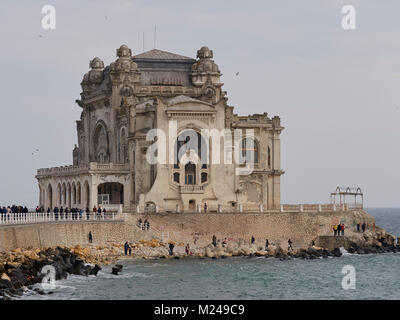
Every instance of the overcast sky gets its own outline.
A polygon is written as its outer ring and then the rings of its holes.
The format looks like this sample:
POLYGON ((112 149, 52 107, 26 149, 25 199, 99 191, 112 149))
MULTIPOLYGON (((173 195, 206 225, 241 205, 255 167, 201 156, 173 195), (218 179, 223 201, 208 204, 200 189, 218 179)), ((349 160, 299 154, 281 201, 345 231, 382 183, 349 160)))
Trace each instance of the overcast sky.
POLYGON ((127 44, 135 54, 142 52, 142 38, 145 31, 145 51, 153 49, 153 29, 157 26, 157 48, 195 58, 197 49, 206 44, 214 53, 214 59, 223 74, 222 79, 230 103, 240 115, 268 112, 271 117, 279 114, 284 127, 281 142, 282 169, 286 171, 281 180, 282 203, 307 203, 328 202, 330 193, 338 186, 359 186, 364 190, 366 206, 399 206, 400 110, 400 41, 399 0, 366 0, 242 1, 52 1, 1 1, 0 5, 0 57, 1 65, 0 90, 1 146, 0 169, 0 205, 19 204, 36 205, 38 201, 38 187, 34 177, 37 168, 72 164, 72 148, 77 141, 75 121, 80 117, 80 108, 73 102, 80 97, 82 76, 89 70, 89 60, 98 55, 107 65, 116 59, 115 50, 122 44, 127 44), (41 25, 41 9, 46 3, 56 7, 56 30, 42 30, 41 25), (356 7, 356 30, 343 30, 341 9, 346 3, 356 7))

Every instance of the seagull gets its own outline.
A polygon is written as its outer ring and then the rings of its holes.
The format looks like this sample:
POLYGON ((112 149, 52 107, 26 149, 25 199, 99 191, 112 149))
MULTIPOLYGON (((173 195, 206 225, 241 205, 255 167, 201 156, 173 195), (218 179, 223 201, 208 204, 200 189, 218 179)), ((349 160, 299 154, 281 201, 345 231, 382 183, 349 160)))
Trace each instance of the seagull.
POLYGON ((239 74, 239 72, 236 72, 236 76, 240 75, 239 74))

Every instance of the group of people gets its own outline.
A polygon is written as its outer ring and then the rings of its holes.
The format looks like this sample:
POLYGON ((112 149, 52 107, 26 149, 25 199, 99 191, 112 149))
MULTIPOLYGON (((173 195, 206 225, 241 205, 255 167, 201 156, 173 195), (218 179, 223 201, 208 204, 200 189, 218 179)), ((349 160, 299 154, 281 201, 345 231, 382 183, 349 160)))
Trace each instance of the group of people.
POLYGON ((333 225, 334 236, 344 236, 344 233, 345 227, 344 223, 340 223, 337 225, 333 225))
POLYGON ((0 211, 2 214, 13 213, 28 213, 28 208, 25 206, 19 206, 13 205, 11 206, 6 206, 8 207, 3 206, 2 208, 0 205, 0 211))
MULTIPOLYGON (((217 245, 217 238, 214 234, 212 238, 212 243, 214 246, 215 248, 217 245)), ((291 239, 288 239, 288 251, 293 249, 292 245, 293 243, 291 239)), ((266 239, 265 244, 265 251, 267 251, 269 247, 270 244, 268 239, 266 239)), ((252 244, 255 244, 256 239, 255 238, 253 235, 250 240, 251 245, 252 244)), ((224 248, 227 244, 227 238, 224 238, 223 242, 222 240, 222 245, 224 248)))
POLYGON ((138 221, 138 225, 139 229, 144 230, 149 230, 150 228, 150 224, 148 220, 146 219, 145 218, 144 223, 141 217, 138 221))
MULTIPOLYGON (((363 221, 362 225, 360 221, 359 224, 358 222, 356 226, 357 228, 357 232, 361 232, 362 231, 363 233, 368 229, 369 225, 364 222, 363 221)), ((373 226, 375 230, 375 223, 373 226)))

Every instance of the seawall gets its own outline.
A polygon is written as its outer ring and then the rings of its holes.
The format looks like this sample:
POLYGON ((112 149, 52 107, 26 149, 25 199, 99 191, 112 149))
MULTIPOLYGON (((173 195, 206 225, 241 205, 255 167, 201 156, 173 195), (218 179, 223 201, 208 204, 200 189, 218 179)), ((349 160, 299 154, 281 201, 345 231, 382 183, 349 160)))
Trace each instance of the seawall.
POLYGON ((294 247, 308 246, 310 242, 320 236, 332 235, 331 226, 342 222, 346 227, 345 235, 354 235, 355 225, 359 222, 367 222, 370 226, 375 223, 374 217, 361 210, 356 211, 334 212, 290 212, 262 213, 173 213, 129 214, 126 222, 111 221, 107 222, 57 222, 26 225, 0 226, 0 251, 12 250, 16 248, 38 248, 55 246, 59 245, 64 246, 84 245, 88 244, 88 232, 92 232, 95 244, 123 243, 127 241, 133 242, 138 240, 155 238, 199 245, 210 243, 213 235, 220 239, 229 238, 236 240, 241 239, 248 241, 254 235, 257 244, 263 245, 268 238, 270 242, 285 247, 289 238, 293 241, 294 247), (140 217, 150 222, 150 231, 143 231, 138 229, 137 222, 140 217))

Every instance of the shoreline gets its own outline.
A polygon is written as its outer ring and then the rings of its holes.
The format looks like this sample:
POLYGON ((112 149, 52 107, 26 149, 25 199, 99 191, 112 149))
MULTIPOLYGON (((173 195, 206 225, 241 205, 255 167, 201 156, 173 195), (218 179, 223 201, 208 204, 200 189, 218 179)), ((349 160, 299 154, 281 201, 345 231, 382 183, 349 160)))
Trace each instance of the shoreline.
MULTIPOLYGON (((220 240, 215 245, 198 246, 191 249, 192 255, 186 255, 184 249, 184 243, 175 244, 174 254, 170 257, 167 243, 163 243, 156 239, 139 241, 130 244, 133 250, 133 255, 124 255, 123 244, 113 243, 105 245, 94 245, 67 247, 62 246, 24 250, 19 248, 6 252, 0 252, 0 299, 6 300, 23 294, 26 287, 31 288, 42 281, 45 275, 41 273, 43 267, 49 265, 54 267, 54 280, 66 279, 71 274, 84 276, 95 275, 104 266, 120 263, 124 261, 132 261, 144 259, 152 260, 169 259, 223 259, 233 257, 255 257, 276 258, 280 260, 287 260, 295 258, 308 260, 342 256, 341 246, 331 249, 314 246, 306 248, 298 248, 288 251, 279 246, 271 245, 268 250, 256 244, 249 244, 242 240, 235 242, 229 242, 224 246, 220 240)), ((363 254, 400 252, 400 244, 396 242, 395 237, 382 230, 375 233, 370 233, 357 236, 343 237, 346 241, 343 247, 349 254, 363 254)), ((33 289, 39 294, 51 294, 51 291, 47 292, 38 288, 33 289)))

